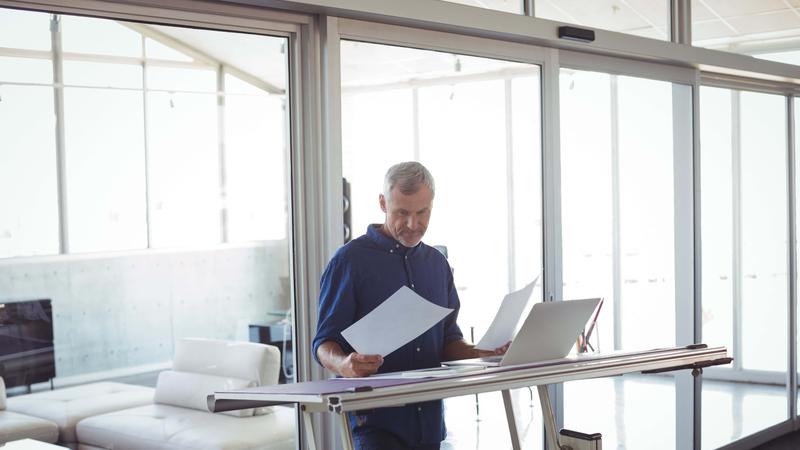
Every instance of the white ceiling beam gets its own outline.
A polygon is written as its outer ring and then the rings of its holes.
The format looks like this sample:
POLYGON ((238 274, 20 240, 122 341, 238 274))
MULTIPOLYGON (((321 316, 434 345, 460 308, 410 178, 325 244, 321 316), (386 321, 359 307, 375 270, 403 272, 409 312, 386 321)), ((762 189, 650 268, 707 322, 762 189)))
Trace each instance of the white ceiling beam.
POLYGON ((129 22, 118 22, 119 24, 156 41, 171 48, 187 55, 197 61, 213 67, 222 66, 226 72, 239 78, 263 90, 272 94, 282 95, 285 94, 285 90, 266 81, 238 67, 218 59, 174 37, 160 31, 148 25, 129 22))

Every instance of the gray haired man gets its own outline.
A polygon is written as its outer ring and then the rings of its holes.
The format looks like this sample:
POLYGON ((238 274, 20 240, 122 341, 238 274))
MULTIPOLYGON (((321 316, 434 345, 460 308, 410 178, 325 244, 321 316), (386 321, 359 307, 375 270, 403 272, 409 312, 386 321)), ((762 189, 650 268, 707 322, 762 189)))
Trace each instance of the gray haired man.
MULTIPOLYGON (((505 353, 507 345, 492 352, 480 351, 465 341, 456 322, 460 304, 448 262, 440 252, 422 242, 431 217, 435 187, 431 173, 419 162, 403 162, 390 167, 385 177, 383 192, 379 194, 379 205, 385 216, 384 224, 369 224, 366 234, 341 247, 330 261, 322 277, 317 332, 313 342, 313 354, 321 365, 342 377, 362 377, 378 373, 437 367, 443 361, 505 353), (402 286, 407 286, 432 303, 454 310, 450 315, 421 335, 387 356, 358 354, 343 338, 341 332, 375 308, 402 286)), ((351 415, 350 423, 357 448, 361 450, 438 449, 446 434, 441 401, 431 401, 398 407, 359 411, 351 415)))

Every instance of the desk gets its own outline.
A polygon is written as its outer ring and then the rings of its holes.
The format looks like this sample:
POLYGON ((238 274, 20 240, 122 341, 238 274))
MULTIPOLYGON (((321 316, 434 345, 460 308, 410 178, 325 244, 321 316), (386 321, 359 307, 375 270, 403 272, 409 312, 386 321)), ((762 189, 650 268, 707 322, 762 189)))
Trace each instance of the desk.
POLYGON ((603 354, 577 355, 558 360, 504 367, 489 368, 437 378, 389 378, 377 377, 354 379, 341 378, 284 385, 266 386, 247 389, 216 392, 208 397, 209 410, 214 412, 288 403, 298 404, 302 412, 309 449, 315 449, 311 419, 311 412, 330 412, 338 417, 345 449, 353 449, 346 412, 399 405, 493 391, 502 391, 512 445, 515 450, 521 448, 509 390, 537 385, 542 408, 549 448, 561 448, 547 388, 549 384, 637 372, 651 373, 685 369, 693 370, 693 375, 699 375, 704 367, 731 363, 724 347, 708 348, 704 343, 691 346, 631 352, 615 352, 603 354))

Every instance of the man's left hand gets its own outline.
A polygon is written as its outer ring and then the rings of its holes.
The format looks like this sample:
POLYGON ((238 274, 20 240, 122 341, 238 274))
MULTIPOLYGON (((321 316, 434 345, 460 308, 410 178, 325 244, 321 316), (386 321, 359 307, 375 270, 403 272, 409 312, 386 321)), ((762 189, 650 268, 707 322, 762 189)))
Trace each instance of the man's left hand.
POLYGON ((478 357, 483 357, 500 355, 504 355, 507 351, 510 346, 511 342, 510 340, 506 344, 493 350, 484 350, 476 349, 478 357))

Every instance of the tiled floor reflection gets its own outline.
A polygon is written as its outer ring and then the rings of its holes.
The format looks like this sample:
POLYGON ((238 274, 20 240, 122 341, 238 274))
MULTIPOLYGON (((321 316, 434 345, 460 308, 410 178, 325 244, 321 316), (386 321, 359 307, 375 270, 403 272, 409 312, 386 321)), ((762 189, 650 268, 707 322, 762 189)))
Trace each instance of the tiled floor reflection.
MULTIPOLYGON (((478 394, 479 414, 476 410, 476 399, 474 395, 445 399, 445 417, 448 430, 447 440, 442 444, 442 450, 485 450, 510 449, 511 445, 505 411, 500 392, 478 394)), ((526 449, 542 449, 542 426, 541 411, 536 388, 512 390, 518 431, 522 440, 522 447, 526 449)))
POLYGON ((704 380, 702 400, 702 449, 713 449, 786 420, 787 410, 786 388, 782 386, 704 380))
MULTIPOLYGON (((675 389, 673 380, 670 376, 628 375, 623 377, 605 378, 566 383, 565 388, 565 428, 589 433, 600 432, 603 436, 603 449, 675 449, 675 389)), ((785 387, 779 386, 703 380, 702 449, 713 449, 785 420, 786 414, 785 387)), ((442 446, 442 450, 491 450, 511 447, 501 395, 497 393, 480 394, 480 415, 476 416, 475 395, 445 400, 448 437, 442 446)), ((523 449, 542 449, 542 422, 538 397, 534 388, 532 403, 528 389, 514 390, 518 429, 523 439, 523 449)))
POLYGON ((566 383, 564 390, 565 407, 564 422, 565 428, 588 433, 600 432, 603 436, 603 449, 632 449, 675 450, 675 390, 673 378, 665 376, 656 376, 628 375, 620 377, 595 379, 566 383))

